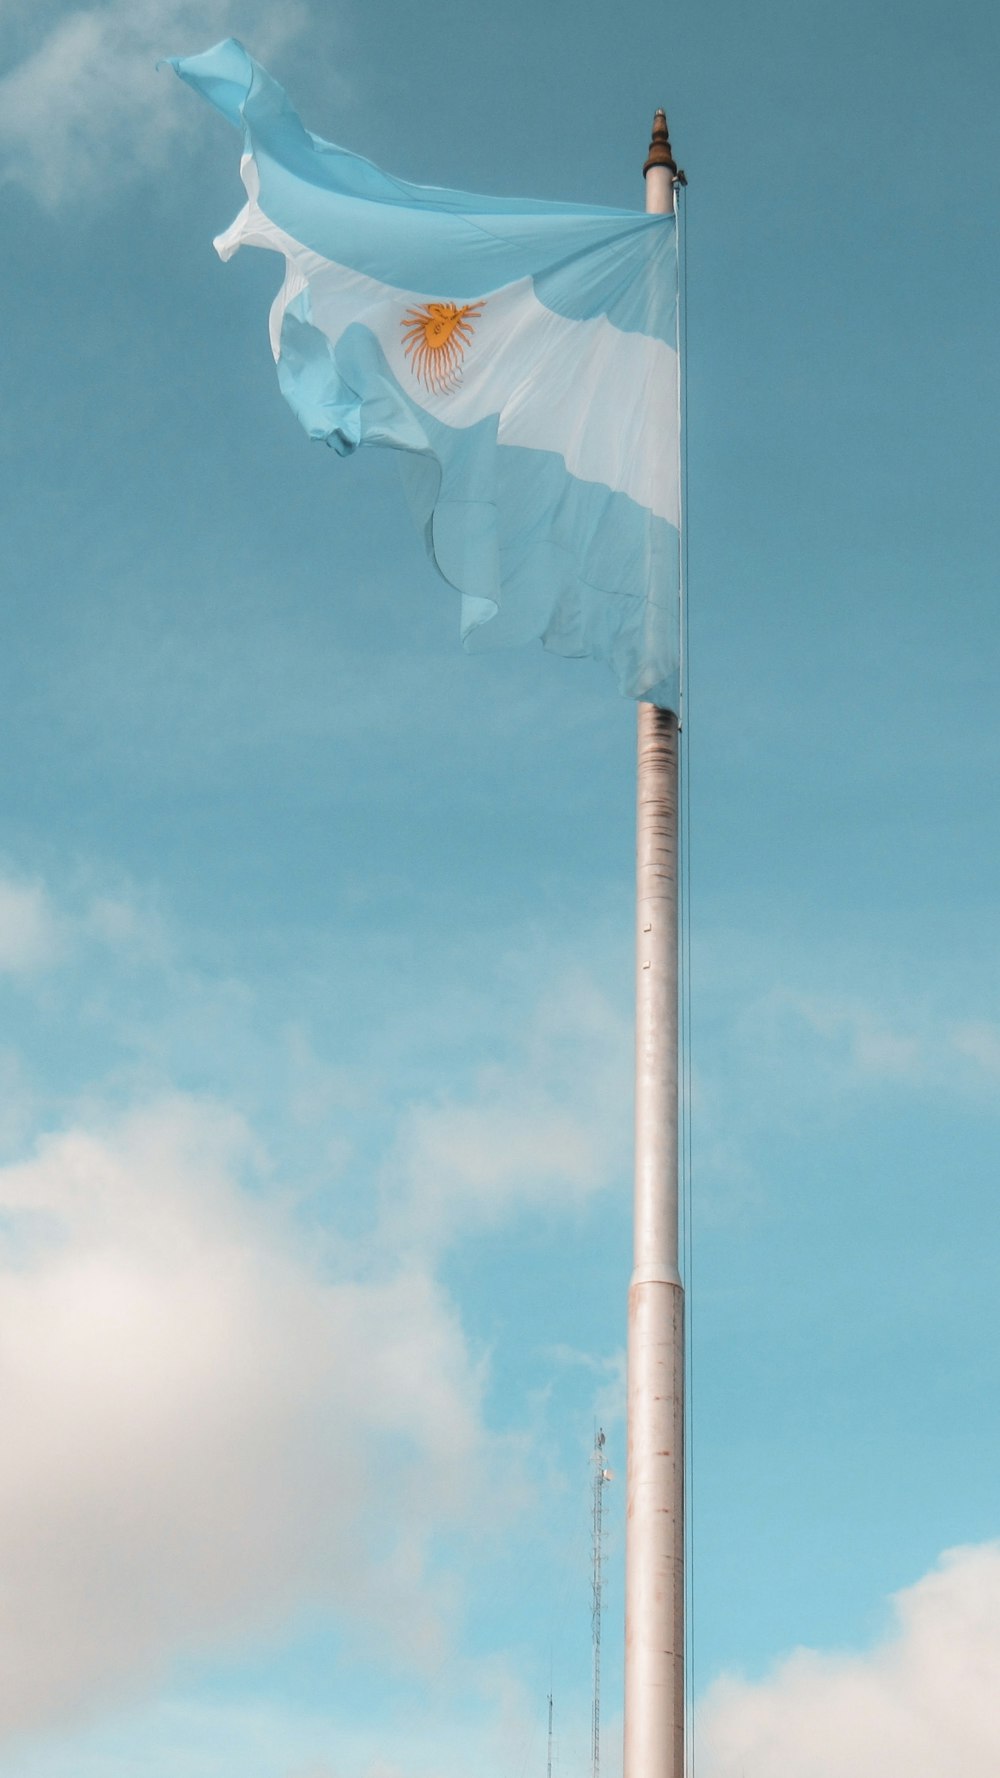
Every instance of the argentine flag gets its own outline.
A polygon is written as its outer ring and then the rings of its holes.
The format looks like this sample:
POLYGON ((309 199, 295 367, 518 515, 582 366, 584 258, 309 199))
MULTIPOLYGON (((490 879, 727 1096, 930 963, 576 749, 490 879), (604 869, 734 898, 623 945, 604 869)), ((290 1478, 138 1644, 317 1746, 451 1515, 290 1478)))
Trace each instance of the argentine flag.
POLYGON ((282 89, 231 39, 201 55, 171 61, 177 73, 243 131, 246 207, 215 245, 224 260, 246 244, 283 255, 285 278, 271 310, 270 337, 282 391, 309 435, 345 455, 366 444, 398 450, 406 488, 432 562, 462 597, 462 640, 471 648, 539 640, 556 653, 607 659, 623 693, 677 711, 679 634, 679 457, 676 234, 674 217, 577 205, 479 196, 408 184, 306 131, 282 89))

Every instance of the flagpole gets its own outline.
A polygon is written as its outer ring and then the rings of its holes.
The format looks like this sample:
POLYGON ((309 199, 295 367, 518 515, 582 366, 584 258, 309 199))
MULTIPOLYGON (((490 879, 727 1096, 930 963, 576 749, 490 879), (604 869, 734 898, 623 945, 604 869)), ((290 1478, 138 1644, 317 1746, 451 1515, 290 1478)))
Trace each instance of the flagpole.
MULTIPOLYGON (((684 1294, 678 1267, 678 720, 675 714, 642 701, 638 704, 637 810, 635 1174, 634 1263, 628 1306, 628 1412, 624 1778, 684 1778, 684 1294)), ((672 214, 676 171, 664 113, 658 110, 645 168, 647 213, 672 214)))

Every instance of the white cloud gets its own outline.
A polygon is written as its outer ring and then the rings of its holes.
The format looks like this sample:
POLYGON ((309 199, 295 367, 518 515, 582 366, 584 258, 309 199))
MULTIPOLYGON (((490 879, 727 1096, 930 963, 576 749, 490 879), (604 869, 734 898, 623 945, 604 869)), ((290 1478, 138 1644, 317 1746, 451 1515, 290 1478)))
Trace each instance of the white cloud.
POLYGON ((169 940, 163 920, 155 906, 142 906, 139 901, 120 891, 96 893, 79 917, 81 936, 136 964, 165 964, 169 957, 169 940))
POLYGON ((162 168, 176 139, 193 130, 197 105, 168 72, 156 73, 157 59, 207 48, 222 35, 245 34, 262 59, 296 34, 305 14, 300 0, 283 0, 279 8, 258 0, 105 0, 93 5, 64 8, 0 80, 0 179, 22 183, 48 206, 116 187, 140 172, 162 168))
MULTIPOLYGON (((800 1125, 804 1118, 851 1116, 859 1100, 878 1094, 919 1093, 923 1098, 978 1103, 980 1108, 996 1109, 995 1084, 1000 1075, 1000 1026, 994 1020, 961 1016, 961 1008, 919 995, 869 996, 832 991, 804 991, 785 982, 745 996, 734 1017, 729 999, 703 1013, 701 1029, 715 1020, 712 1071, 697 1075, 695 1117, 702 1170, 738 1178, 747 1134, 800 1125)), ((696 1059, 708 1049, 703 1036, 699 1040, 696 1059)))
POLYGON ((271 1191, 246 1190, 260 1162, 243 1124, 218 1108, 177 1098, 102 1128, 75 1128, 43 1142, 31 1160, 0 1170, 0 1391, 10 1435, 0 1449, 0 1733, 47 1724, 153 1676, 177 1649, 205 1646, 221 1635, 271 1627, 301 1606, 333 1606, 403 1659, 435 1664, 447 1644, 452 1603, 447 1574, 428 1584, 427 1541, 486 1500, 486 1443, 480 1420, 480 1377, 447 1301, 424 1272, 407 1268, 363 1281, 306 1246, 271 1191))
POLYGON ((769 995, 764 1006, 756 1010, 765 1024, 800 1046, 805 1031, 826 1047, 829 1063, 840 1071, 842 1081, 851 1076, 855 1081, 892 1080, 915 1083, 925 1078, 924 1032, 901 1027, 886 1011, 861 999, 833 995, 803 994, 779 988, 769 995))
POLYGON ((23 882, 4 877, 0 879, 0 974, 27 974, 57 962, 63 952, 64 936, 60 920, 43 885, 23 882))
POLYGON ((997 1675, 1000 1670, 1000 1543, 951 1550, 933 1572, 895 1596, 893 1633, 867 1654, 824 1654, 799 1649, 759 1684, 725 1676, 710 1688, 701 1707, 697 1766, 703 1778, 902 1778, 994 1778, 1000 1767, 1000 1712, 997 1708, 997 1675))
POLYGON ((975 1069, 989 1081, 995 1082, 1000 1079, 1000 1028, 994 1023, 980 1020, 954 1026, 948 1033, 948 1039, 952 1048, 962 1057, 973 1064, 975 1069))
POLYGON ((481 1069, 469 1096, 443 1096, 435 1103, 415 1105, 404 1115, 385 1178, 384 1231, 395 1244, 435 1245, 467 1231, 490 1227, 525 1209, 546 1206, 564 1208, 587 1200, 628 1168, 631 1034, 624 1021, 590 983, 578 978, 548 990, 528 1023, 515 1058, 481 1069))
POLYGON ((610 1356, 598 1356, 564 1345, 557 1345, 551 1349, 550 1355, 556 1364, 566 1367, 578 1367, 591 1373, 595 1380, 592 1408, 592 1416, 596 1424, 605 1428, 621 1425, 625 1422, 627 1389, 626 1352, 622 1347, 610 1356))
POLYGON ((73 886, 71 893, 55 896, 43 882, 0 873, 0 975, 28 977, 95 956, 116 958, 129 966, 165 967, 169 961, 169 937, 156 907, 144 905, 129 892, 97 890, 84 881, 73 886))
MULTIPOLYGON (((212 1053, 210 1078, 252 1101, 228 1071, 233 1047, 259 1013, 208 985, 179 969, 175 943, 154 905, 84 878, 47 903, 65 940, 65 981, 46 984, 45 1011, 109 1022, 121 1047, 61 1100, 66 1127, 0 1173, 0 1398, 20 1434, 0 1447, 0 1645, 15 1651, 0 1671, 0 1738, 69 1722, 151 1689, 177 1654, 230 1646, 238 1634, 285 1635, 301 1610, 335 1615, 385 1657, 438 1664, 450 1647, 463 1602, 453 1560, 473 1515, 503 1538, 508 1514, 524 1506, 523 1439, 493 1440, 483 1428, 484 1375, 430 1266, 440 1244, 539 1206, 581 1204, 627 1166, 630 1030, 592 987, 580 979, 547 991, 533 1014, 534 971, 525 969, 497 1022, 503 1057, 446 1100, 412 1105, 386 1133, 381 1225, 362 1256, 330 1229, 307 1248, 296 1221, 330 1204, 329 1168, 289 1167, 288 1192, 280 1194, 244 1123, 217 1105, 174 1096, 114 1120, 95 1110, 105 1091, 143 1098, 174 1074, 174 1059, 212 1053)), ((364 1105, 375 1116, 379 1103, 363 1069, 325 1066, 304 1028, 270 1025, 265 1044, 248 1029, 251 1085, 265 1053, 280 1106, 275 1140, 312 1152, 364 1105)))

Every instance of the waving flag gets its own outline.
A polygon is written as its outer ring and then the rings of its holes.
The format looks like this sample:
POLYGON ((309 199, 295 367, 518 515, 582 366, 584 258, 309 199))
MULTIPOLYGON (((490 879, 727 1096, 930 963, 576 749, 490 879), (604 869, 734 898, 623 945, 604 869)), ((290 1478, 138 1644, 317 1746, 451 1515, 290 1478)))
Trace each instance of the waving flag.
POLYGON ((431 561, 462 597, 462 637, 470 648, 539 639, 552 651, 609 660, 623 693, 676 710, 678 697, 679 572, 677 285, 674 217, 550 202, 485 197, 408 184, 306 131, 282 91, 233 39, 201 55, 171 61, 178 74, 243 130, 242 176, 249 202, 215 246, 226 260, 243 244, 272 249, 285 257, 285 280, 271 310, 270 335, 282 391, 308 433, 345 455, 366 444, 395 448, 431 561))

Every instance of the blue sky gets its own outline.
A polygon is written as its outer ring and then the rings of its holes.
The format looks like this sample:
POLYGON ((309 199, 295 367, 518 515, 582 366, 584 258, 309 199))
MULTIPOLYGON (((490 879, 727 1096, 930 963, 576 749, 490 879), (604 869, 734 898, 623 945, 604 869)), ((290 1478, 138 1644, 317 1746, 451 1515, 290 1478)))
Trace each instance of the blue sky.
MULTIPOLYGON (((996 1279, 1000 1059, 998 614, 997 15, 980 4, 693 6, 368 5, 206 0, 11 1, 0 17, 0 160, 4 225, 0 887, 0 1386, 11 1428, 0 1457, 0 1778, 458 1778, 529 1778, 544 1768, 546 1692, 556 1694, 556 1778, 586 1771, 589 1710, 588 1448, 600 1417, 620 1476, 622 1342, 628 1255, 633 713, 599 666, 528 652, 464 657, 453 602, 412 535, 394 464, 373 454, 344 463, 307 443, 277 394, 265 329, 278 269, 261 253, 219 265, 210 242, 241 205, 236 136, 154 61, 238 33, 288 88, 310 126, 419 181, 638 206, 651 112, 665 103, 687 191, 693 1029, 694 1640, 703 1778, 993 1778, 1000 1754, 989 1676, 1000 1656, 996 1279)), ((619 1768, 621 1480, 609 1488, 604 1765, 619 1768)))

